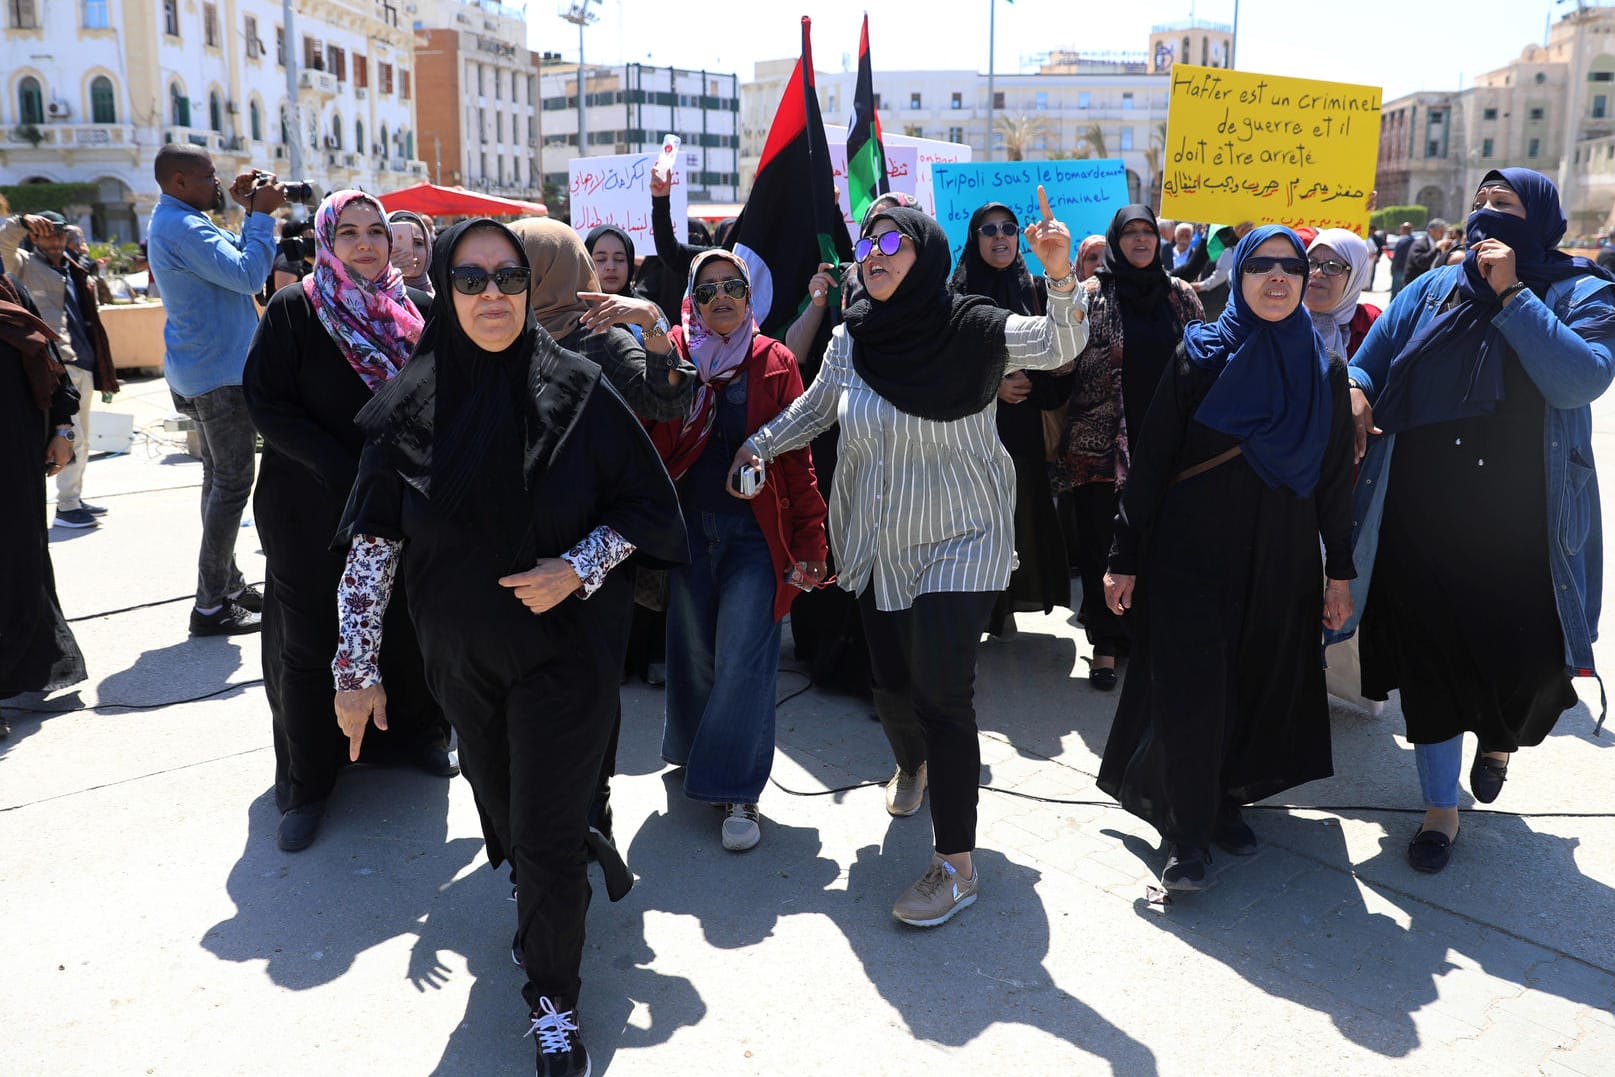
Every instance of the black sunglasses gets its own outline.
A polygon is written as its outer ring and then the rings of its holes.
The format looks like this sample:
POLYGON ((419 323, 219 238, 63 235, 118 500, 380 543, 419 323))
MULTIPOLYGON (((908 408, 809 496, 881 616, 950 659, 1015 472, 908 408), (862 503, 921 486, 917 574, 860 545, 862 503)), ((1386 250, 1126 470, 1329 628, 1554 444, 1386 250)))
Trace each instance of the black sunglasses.
POLYGON ((1345 274, 1352 268, 1346 263, 1335 259, 1321 260, 1308 259, 1311 272, 1318 272, 1327 277, 1337 277, 1345 274))
POLYGON ((859 263, 866 261, 878 246, 880 253, 889 257, 899 252, 904 235, 896 229, 882 233, 876 237, 866 237, 859 240, 854 248, 855 260, 859 263))
POLYGON ((742 278, 734 277, 718 282, 710 282, 696 285, 691 292, 697 304, 705 305, 714 301, 720 289, 729 297, 737 300, 746 298, 750 291, 749 285, 742 278))
POLYGON ((470 297, 485 293, 490 278, 500 292, 507 295, 519 294, 528 290, 531 278, 531 270, 521 267, 507 267, 492 271, 476 266, 464 265, 453 267, 450 271, 450 279, 455 290, 470 297))
POLYGON ((992 238, 1001 234, 1006 237, 1013 237, 1019 232, 1019 226, 1013 222, 1005 222, 1001 224, 994 222, 989 222, 979 226, 978 230, 980 234, 992 238))
POLYGON ((1243 267, 1243 274, 1256 276, 1269 274, 1275 267, 1281 270, 1285 275, 1300 278, 1306 277, 1309 272, 1309 262, 1303 257, 1283 257, 1255 256, 1247 259, 1243 267))

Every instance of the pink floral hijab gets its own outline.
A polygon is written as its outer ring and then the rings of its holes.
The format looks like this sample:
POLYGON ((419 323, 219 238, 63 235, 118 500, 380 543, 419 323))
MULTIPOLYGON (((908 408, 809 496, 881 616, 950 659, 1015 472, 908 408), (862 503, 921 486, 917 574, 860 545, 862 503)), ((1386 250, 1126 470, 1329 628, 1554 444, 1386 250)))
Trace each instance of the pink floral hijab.
POLYGON ((374 196, 357 190, 334 191, 322 203, 315 214, 316 262, 313 272, 303 280, 304 291, 324 327, 354 370, 374 392, 399 371, 409 357, 424 326, 424 319, 407 295, 402 274, 390 263, 390 232, 383 271, 372 281, 352 272, 334 253, 334 240, 340 214, 350 205, 361 201, 373 207, 384 226, 388 214, 374 196))

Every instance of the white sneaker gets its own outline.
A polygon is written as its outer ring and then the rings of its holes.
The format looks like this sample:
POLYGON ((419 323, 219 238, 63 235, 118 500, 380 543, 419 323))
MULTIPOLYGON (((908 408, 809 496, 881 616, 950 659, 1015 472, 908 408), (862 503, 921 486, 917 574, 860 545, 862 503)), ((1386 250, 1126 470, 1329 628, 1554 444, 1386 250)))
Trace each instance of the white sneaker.
POLYGON ((738 852, 748 850, 756 846, 760 840, 759 812, 756 803, 732 803, 727 806, 727 813, 722 825, 722 844, 726 850, 738 852))

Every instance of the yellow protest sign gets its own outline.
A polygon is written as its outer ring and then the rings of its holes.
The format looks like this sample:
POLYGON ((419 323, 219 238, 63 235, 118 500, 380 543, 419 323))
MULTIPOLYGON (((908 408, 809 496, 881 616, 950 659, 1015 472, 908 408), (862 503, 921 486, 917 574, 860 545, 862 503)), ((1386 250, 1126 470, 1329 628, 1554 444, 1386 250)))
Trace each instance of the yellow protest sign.
POLYGON ((1318 228, 1344 227, 1366 235, 1377 161, 1382 91, 1379 87, 1274 76, 1176 63, 1172 68, 1167 144, 1162 163, 1162 217, 1200 222, 1308 225, 1318 228))

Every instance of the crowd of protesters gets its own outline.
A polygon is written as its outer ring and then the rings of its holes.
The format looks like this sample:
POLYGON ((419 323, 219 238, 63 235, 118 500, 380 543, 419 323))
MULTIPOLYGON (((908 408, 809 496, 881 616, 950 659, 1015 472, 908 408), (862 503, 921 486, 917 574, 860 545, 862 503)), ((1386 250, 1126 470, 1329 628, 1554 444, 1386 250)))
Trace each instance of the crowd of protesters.
MULTIPOLYGON (((239 235, 214 223, 228 195, 204 149, 174 144, 157 154, 160 199, 145 252, 167 307, 167 378, 175 407, 196 422, 204 473, 192 635, 260 632, 283 851, 313 843, 345 763, 396 762, 472 783, 491 863, 509 863, 517 912, 513 944, 542 1074, 588 1073, 578 1016, 589 859, 600 862, 614 901, 634 883, 614 844, 609 792, 622 730, 619 684, 632 672, 667 689, 661 752, 689 799, 715 805, 718 844, 739 854, 762 843, 783 623, 820 684, 869 695, 892 751, 885 810, 899 819, 930 805, 932 856, 891 914, 914 927, 936 927, 978 900, 976 663, 984 639, 1013 647, 1016 614, 1071 608, 1091 647, 1088 690, 1120 693, 1097 785, 1161 833, 1165 890, 1201 889, 1214 850, 1243 857, 1260 847, 1244 807, 1333 771, 1322 647, 1349 648, 1366 700, 1399 692, 1425 813, 1406 850, 1412 869, 1440 872, 1457 844, 1463 735, 1479 740, 1467 778, 1476 801, 1499 796, 1514 752, 1540 743, 1575 700, 1570 678, 1592 671, 1602 551, 1588 409, 1615 374, 1615 277, 1599 263, 1559 252, 1566 222, 1553 183, 1524 168, 1487 173, 1461 226, 1438 219, 1395 236, 1160 220, 1149 205, 1124 206, 1101 235, 1071 236, 1044 196, 1030 221, 999 201, 977 207, 960 250, 909 196, 881 196, 864 213, 851 263, 820 265, 783 340, 761 333, 753 264, 722 241, 674 237, 666 172, 652 177, 655 252, 639 253, 623 228, 472 219, 447 229, 355 190, 330 193, 306 225, 276 227, 281 188, 248 171, 227 192, 248 213, 239 235), (268 566, 261 592, 241 575, 233 551, 249 495, 268 566), (1392 301, 1384 311, 1362 300, 1386 260, 1392 301)), ((104 512, 82 498, 91 399, 118 390, 91 269, 60 214, 7 215, 0 205, 0 480, 11 512, 0 530, 0 697, 75 684, 86 670, 54 592, 42 471, 57 480, 56 525, 90 529, 104 512)))

